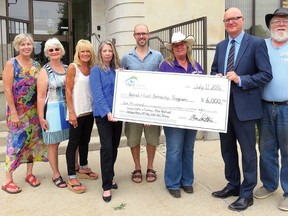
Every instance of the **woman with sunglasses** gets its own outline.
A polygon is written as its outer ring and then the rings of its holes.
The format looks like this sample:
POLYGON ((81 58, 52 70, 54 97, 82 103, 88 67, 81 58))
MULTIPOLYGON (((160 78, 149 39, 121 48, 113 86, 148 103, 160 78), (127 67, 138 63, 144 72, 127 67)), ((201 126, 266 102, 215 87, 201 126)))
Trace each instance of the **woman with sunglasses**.
POLYGON ((40 122, 42 129, 44 143, 48 145, 48 159, 53 172, 52 180, 57 187, 62 188, 68 187, 66 183, 62 178, 58 166, 58 149, 60 142, 68 139, 70 126, 68 121, 66 121, 66 114, 67 110, 65 92, 65 85, 67 66, 61 63, 61 59, 65 52, 63 46, 57 38, 51 38, 46 41, 44 49, 44 54, 50 61, 41 68, 37 84, 37 104, 40 122))

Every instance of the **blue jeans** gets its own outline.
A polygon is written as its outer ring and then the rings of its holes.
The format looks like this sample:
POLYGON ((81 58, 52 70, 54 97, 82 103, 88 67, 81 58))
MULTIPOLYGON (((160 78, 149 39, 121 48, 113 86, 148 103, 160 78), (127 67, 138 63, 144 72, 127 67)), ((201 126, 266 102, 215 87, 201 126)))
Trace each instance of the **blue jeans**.
POLYGON ((166 157, 164 177, 165 183, 167 189, 178 189, 182 186, 191 186, 194 181, 193 163, 194 149, 194 144, 196 136, 197 130, 184 129, 178 128, 164 127, 164 131, 166 138, 166 157))
POLYGON ((264 102, 263 103, 264 114, 263 117, 260 121, 259 129, 260 135, 260 142, 259 146, 260 156, 260 178, 265 188, 269 191, 274 191, 278 188, 279 176, 279 155, 278 153, 280 148, 281 159, 280 178, 281 185, 284 192, 284 196, 288 197, 288 105, 273 105, 272 103, 264 102))

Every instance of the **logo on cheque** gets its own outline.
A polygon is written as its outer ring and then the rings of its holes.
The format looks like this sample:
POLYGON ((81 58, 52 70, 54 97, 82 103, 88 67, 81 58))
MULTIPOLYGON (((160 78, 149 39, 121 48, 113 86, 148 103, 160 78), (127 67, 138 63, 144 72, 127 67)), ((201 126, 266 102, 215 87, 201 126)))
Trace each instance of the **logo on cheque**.
POLYGON ((136 76, 132 76, 126 80, 125 81, 126 85, 129 86, 133 86, 138 82, 138 78, 136 76))

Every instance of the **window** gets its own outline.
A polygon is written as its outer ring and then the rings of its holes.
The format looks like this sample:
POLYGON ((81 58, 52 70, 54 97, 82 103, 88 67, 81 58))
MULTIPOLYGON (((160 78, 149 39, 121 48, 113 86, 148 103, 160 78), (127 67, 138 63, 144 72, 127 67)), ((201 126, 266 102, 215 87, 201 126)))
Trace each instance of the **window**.
MULTIPOLYGON (((270 36, 270 32, 265 23, 265 15, 269 13, 272 13, 278 8, 282 5, 282 0, 271 0, 267 1, 259 0, 240 0, 242 1, 236 0, 226 0, 225 4, 225 8, 234 7, 235 7, 239 8, 242 12, 245 18, 245 22, 244 29, 247 33, 258 36, 264 38, 266 38, 270 36)), ((283 0, 283 6, 286 4, 288 8, 288 0, 283 0)))
POLYGON ((23 0, 19 1, 16 1, 9 3, 11 1, 8 1, 8 13, 9 17, 16 18, 20 19, 29 20, 28 0, 23 0))

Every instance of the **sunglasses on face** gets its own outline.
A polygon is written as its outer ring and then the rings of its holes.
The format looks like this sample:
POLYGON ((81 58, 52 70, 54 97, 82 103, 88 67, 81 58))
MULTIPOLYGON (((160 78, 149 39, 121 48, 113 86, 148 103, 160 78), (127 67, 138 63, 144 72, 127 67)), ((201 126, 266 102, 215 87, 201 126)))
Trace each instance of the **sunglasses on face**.
POLYGON ((53 48, 55 49, 51 48, 47 50, 50 52, 51 52, 55 51, 57 52, 61 49, 59 48, 53 48))

